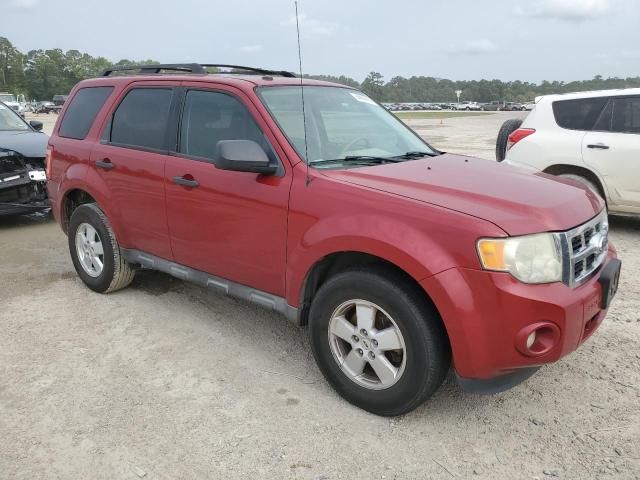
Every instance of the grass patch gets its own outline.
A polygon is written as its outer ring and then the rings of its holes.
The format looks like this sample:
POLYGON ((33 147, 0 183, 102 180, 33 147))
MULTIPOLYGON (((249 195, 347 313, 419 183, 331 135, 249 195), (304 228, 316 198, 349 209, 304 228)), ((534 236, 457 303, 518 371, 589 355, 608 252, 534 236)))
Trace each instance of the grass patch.
POLYGON ((470 111, 397 111, 392 113, 402 120, 419 119, 437 119, 461 117, 491 115, 494 113, 492 112, 470 111))

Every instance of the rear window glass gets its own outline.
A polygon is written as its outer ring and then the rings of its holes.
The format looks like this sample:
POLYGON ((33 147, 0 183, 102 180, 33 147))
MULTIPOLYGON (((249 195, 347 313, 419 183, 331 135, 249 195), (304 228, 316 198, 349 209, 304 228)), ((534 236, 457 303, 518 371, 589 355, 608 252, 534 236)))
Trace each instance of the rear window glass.
POLYGON ((583 99, 557 101, 553 103, 553 110, 556 122, 560 127, 575 130, 591 130, 607 102, 607 98, 589 98, 583 99))
POLYGON ((67 110, 60 126, 59 133, 61 137, 77 139, 84 139, 88 133, 98 113, 113 90, 113 87, 94 87, 82 88, 77 92, 67 110))
POLYGON ((173 93, 172 89, 156 88, 137 88, 130 91, 119 105, 112 118, 110 141, 117 144, 160 150, 166 150, 166 133, 168 124, 170 107, 173 93))

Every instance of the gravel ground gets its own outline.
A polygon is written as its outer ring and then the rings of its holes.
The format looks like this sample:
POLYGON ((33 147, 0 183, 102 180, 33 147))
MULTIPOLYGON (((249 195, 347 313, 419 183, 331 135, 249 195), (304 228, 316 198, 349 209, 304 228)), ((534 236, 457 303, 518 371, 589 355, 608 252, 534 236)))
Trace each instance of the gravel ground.
MULTIPOLYGON (((640 219, 612 218, 612 236, 624 264, 619 293, 601 329, 576 353, 544 369, 514 390, 493 396, 464 395, 450 378, 429 402, 408 415, 393 419, 375 417, 344 402, 324 381, 311 356, 305 330, 295 327, 279 316, 158 273, 140 273, 131 288, 108 296, 93 294, 77 279, 67 252, 66 238, 47 216, 0 220, 0 417, 0 479, 28 478, 157 479, 191 478, 376 479, 469 478, 503 479, 530 478, 640 478, 640 285, 640 219)), ((482 117, 410 122, 438 148, 492 158, 497 128, 508 113, 482 117)), ((49 131, 53 116, 40 116, 49 131)))

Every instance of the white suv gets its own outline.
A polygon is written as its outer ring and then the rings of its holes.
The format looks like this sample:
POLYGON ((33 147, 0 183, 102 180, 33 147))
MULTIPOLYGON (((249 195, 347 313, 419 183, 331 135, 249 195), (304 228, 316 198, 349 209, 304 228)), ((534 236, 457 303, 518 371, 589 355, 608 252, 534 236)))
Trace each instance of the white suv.
POLYGON ((520 126, 518 119, 505 122, 498 137, 497 153, 499 161, 506 147, 505 163, 533 168, 539 171, 580 181, 604 197, 611 213, 640 214, 640 88, 602 91, 545 96, 537 98, 535 106, 520 126))

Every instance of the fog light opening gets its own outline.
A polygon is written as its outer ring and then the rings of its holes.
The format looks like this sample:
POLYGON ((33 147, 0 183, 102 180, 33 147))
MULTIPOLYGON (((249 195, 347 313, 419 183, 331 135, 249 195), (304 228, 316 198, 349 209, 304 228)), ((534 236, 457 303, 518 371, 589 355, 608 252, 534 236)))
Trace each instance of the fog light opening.
POLYGON ((556 345, 560 338, 560 333, 559 329, 555 324, 548 322, 543 322, 530 325, 520 330, 516 338, 516 346, 519 351, 525 355, 530 356, 541 356, 550 352, 556 345))

